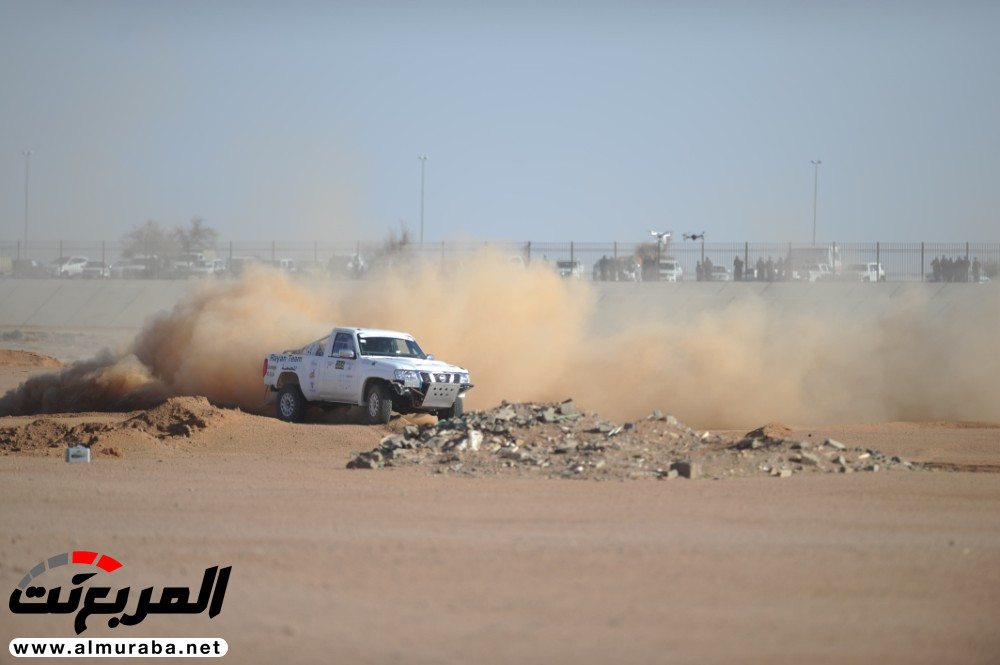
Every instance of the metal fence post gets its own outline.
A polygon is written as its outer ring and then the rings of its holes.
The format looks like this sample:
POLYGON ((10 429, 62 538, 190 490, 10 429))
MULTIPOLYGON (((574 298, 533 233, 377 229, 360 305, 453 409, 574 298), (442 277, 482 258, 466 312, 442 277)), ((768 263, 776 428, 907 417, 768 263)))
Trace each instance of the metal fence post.
POLYGON ((921 282, 925 281, 925 244, 923 240, 921 243, 920 255, 921 259, 921 271, 920 269, 921 282))

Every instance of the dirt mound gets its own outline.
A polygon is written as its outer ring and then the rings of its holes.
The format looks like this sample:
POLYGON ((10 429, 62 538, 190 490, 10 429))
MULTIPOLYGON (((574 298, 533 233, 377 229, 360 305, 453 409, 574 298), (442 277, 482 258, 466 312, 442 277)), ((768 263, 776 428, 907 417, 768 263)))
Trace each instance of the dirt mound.
POLYGON ((207 428, 218 423, 227 417, 228 412, 211 404, 205 397, 175 397, 154 408, 140 412, 123 423, 126 427, 140 430, 159 438, 189 436, 198 430, 207 428))
POLYGON ((49 419, 40 419, 22 426, 6 427, 0 428, 0 451, 5 454, 39 450, 58 447, 71 429, 65 425, 49 419))
MULTIPOLYGON (((359 454, 347 464, 352 469, 423 465, 434 472, 478 476, 497 474, 611 480, 646 478, 722 478, 766 475, 786 477, 803 472, 834 472, 877 471, 887 468, 912 469, 916 466, 897 457, 889 458, 877 450, 855 447, 850 449, 831 439, 819 444, 777 436, 732 438, 695 431, 659 410, 640 421, 617 424, 592 413, 578 411, 571 400, 561 403, 502 403, 500 407, 433 424, 405 427, 402 433, 386 436, 375 450, 359 454)), ((760 428, 776 434, 783 426, 760 428)))
POLYGON ((6 349, 0 349, 0 367, 50 367, 55 368, 62 367, 63 363, 57 359, 49 356, 43 355, 29 351, 6 349))
POLYGON ((146 439, 165 440, 191 436, 195 432, 215 426, 230 417, 231 411, 213 406, 205 397, 179 397, 169 399, 154 408, 129 414, 123 420, 116 422, 92 422, 70 425, 60 422, 56 419, 43 418, 23 425, 0 428, 0 455, 19 454, 49 454, 50 450, 78 444, 93 448, 99 444, 108 444, 102 452, 117 457, 123 456, 120 446, 130 438, 129 434, 137 434, 146 439))
POLYGON ((770 438, 774 439, 791 437, 793 432, 791 428, 779 422, 772 421, 758 428, 747 433, 745 436, 749 438, 770 438))

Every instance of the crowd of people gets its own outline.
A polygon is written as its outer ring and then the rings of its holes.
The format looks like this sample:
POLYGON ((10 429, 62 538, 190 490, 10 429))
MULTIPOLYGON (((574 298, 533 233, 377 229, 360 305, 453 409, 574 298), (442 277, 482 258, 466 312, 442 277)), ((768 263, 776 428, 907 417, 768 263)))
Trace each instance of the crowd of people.
POLYGON ((605 255, 593 266, 593 281, 643 281, 643 269, 637 257, 632 256, 611 258, 605 255))
POLYGON ((776 262, 770 256, 765 260, 762 256, 757 259, 756 264, 744 265, 744 261, 737 254, 733 262, 733 277, 735 281, 782 281, 792 279, 792 269, 781 256, 776 262))
POLYGON ((980 282, 982 273, 982 266, 977 257, 970 263, 968 256, 953 258, 942 256, 939 260, 936 256, 931 262, 932 274, 932 282, 971 282, 976 283, 980 282))

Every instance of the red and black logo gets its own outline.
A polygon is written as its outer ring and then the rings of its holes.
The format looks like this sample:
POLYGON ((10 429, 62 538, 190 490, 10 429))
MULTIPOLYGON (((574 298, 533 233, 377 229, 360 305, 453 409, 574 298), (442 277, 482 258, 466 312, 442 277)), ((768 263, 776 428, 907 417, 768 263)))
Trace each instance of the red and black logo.
POLYGON ((206 569, 195 599, 191 600, 192 590, 186 587, 163 587, 157 601, 153 600, 154 587, 142 588, 131 612, 125 612, 129 605, 130 587, 118 589, 113 599, 109 599, 112 588, 108 586, 91 586, 84 591, 83 584, 102 572, 110 574, 122 567, 122 563, 108 555, 87 551, 74 551, 56 555, 40 562, 23 577, 10 596, 9 607, 12 612, 22 614, 76 614, 74 626, 77 635, 87 629, 86 621, 89 616, 97 614, 121 615, 108 618, 108 626, 114 628, 120 625, 135 626, 151 614, 198 614, 208 610, 210 619, 216 617, 221 611, 231 571, 231 565, 221 569, 217 566, 206 569), (99 570, 72 575, 72 588, 63 599, 61 585, 48 589, 35 583, 47 571, 70 565, 93 566, 99 570))

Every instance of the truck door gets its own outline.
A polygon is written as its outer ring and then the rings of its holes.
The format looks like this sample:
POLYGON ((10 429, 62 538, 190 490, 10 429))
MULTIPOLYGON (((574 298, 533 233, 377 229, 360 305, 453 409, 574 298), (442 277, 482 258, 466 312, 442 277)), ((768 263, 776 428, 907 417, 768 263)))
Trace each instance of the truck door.
POLYGON ((355 399, 355 387, 357 372, 357 351, 352 334, 341 332, 335 335, 330 355, 324 361, 322 369, 322 398, 329 401, 354 403, 355 399), (340 358, 341 351, 350 351, 354 354, 353 358, 340 358))

